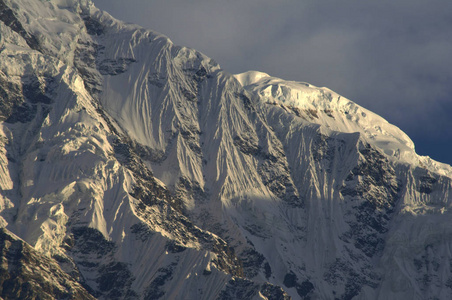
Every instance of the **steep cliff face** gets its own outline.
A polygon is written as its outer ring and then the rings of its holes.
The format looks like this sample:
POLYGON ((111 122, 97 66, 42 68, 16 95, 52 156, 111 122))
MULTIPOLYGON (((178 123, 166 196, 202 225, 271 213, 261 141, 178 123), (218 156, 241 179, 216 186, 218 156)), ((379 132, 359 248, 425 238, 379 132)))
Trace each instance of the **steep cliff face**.
MULTIPOLYGON (((285 81, 260 72, 250 72, 233 76, 222 70, 213 60, 194 50, 173 45, 169 39, 157 33, 117 21, 87 0, 0 0, 0 223, 34 248, 27 248, 59 267, 50 272, 63 272, 72 278, 70 286, 99 299, 257 299, 333 299, 400 299, 449 298, 452 293, 450 265, 441 263, 452 259, 448 250, 452 235, 448 220, 452 171, 451 167, 416 155, 413 143, 403 132, 380 117, 329 90, 302 83, 285 81)), ((61 297, 56 292, 48 297, 61 297)))
POLYGON ((40 253, 3 227, 0 231, 0 247, 1 255, 0 284, 2 299, 96 299, 78 282, 81 278, 75 278, 64 272, 57 263, 56 261, 40 253))

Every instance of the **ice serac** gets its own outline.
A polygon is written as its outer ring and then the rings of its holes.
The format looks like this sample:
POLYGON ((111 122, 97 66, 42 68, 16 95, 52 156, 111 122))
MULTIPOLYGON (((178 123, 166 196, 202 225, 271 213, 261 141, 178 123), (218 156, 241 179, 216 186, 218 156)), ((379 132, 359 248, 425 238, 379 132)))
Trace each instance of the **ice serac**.
MULTIPOLYGON (((452 294, 452 275, 450 246, 452 239, 449 208, 451 204, 451 167, 417 155, 412 142, 402 131, 375 114, 326 88, 280 79, 255 71, 234 75, 225 72, 211 59, 193 49, 177 46, 161 34, 119 21, 99 10, 88 0, 0 0, 0 221, 5 230, 5 256, 9 258, 10 244, 24 245, 33 256, 45 258, 51 269, 27 265, 24 260, 15 260, 17 267, 37 269, 45 289, 24 288, 26 292, 57 296, 70 290, 101 299, 407 299, 450 298, 452 294), (60 273, 66 285, 50 281, 48 272, 60 273), (13 243, 10 231, 23 240, 13 243)), ((4 283, 0 297, 8 298, 7 288, 4 283)), ((1 264, 2 275, 12 266, 1 264)))

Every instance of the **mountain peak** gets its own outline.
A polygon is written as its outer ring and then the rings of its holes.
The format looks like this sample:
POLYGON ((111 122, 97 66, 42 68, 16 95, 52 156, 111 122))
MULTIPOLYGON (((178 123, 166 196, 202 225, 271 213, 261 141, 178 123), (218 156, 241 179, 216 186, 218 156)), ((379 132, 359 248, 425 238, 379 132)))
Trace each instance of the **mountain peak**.
POLYGON ((270 77, 271 76, 266 73, 257 71, 248 71, 243 73, 237 74, 235 74, 234 77, 244 86, 250 85, 255 83, 261 79, 264 78, 270 77))
MULTIPOLYGON (((173 45, 165 36, 118 21, 94 7, 90 1, 0 0, 0 161, 0 222, 8 231, 0 232, 5 240, 0 260, 9 262, 12 253, 24 253, 35 260, 45 256, 49 268, 41 269, 20 259, 14 261, 14 269, 36 269, 40 273, 39 282, 50 289, 63 283, 52 280, 49 270, 72 285, 59 289, 66 296, 71 286, 98 299, 282 299, 423 298, 452 298, 450 265, 441 263, 452 259, 449 249, 452 233, 449 214, 452 203, 452 179, 450 167, 416 155, 412 142, 403 132, 380 117, 331 90, 306 83, 283 80, 255 70, 234 76, 224 71, 213 60, 192 49, 173 45), (21 247, 27 252, 13 252, 21 247)), ((8 277, 12 286, 21 286, 30 273, 26 272, 16 279, 8 277)), ((0 297, 9 297, 3 288, 0 297)))

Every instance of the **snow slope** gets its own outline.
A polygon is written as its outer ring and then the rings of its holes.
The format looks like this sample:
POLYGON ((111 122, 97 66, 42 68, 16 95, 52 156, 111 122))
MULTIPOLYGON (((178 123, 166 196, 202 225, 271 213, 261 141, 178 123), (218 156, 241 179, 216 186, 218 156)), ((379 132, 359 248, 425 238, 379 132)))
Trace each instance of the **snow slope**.
POLYGON ((194 299, 299 299, 403 299, 450 298, 452 271, 444 261, 452 259, 449 249, 452 233, 449 215, 452 167, 415 154, 413 142, 403 132, 380 117, 326 88, 318 88, 306 83, 286 81, 255 71, 234 75, 225 72, 211 59, 192 49, 176 46, 165 36, 135 25, 126 24, 97 9, 90 0, 0 0, 0 188, 0 219, 2 226, 19 236, 41 253, 57 261, 62 269, 85 286, 92 296, 102 299, 194 299))

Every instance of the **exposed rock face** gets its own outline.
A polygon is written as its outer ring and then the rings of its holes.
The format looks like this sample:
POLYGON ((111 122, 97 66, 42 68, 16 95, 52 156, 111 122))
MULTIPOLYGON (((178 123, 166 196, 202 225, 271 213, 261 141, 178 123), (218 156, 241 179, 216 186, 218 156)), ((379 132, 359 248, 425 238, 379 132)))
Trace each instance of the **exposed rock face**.
POLYGON ((452 297, 452 268, 441 262, 452 260, 449 249, 452 233, 450 218, 452 167, 416 155, 412 141, 397 128, 371 112, 325 88, 318 88, 306 83, 285 81, 260 72, 250 72, 233 76, 222 70, 213 60, 194 50, 176 46, 166 37, 145 29, 118 21, 98 9, 88 0, 0 0, 0 182, 1 272, 2 298, 117 299, 445 299, 452 297))
POLYGON ((5 299, 95 299, 88 291, 73 278, 64 272, 55 261, 37 251, 4 228, 0 228, 0 233, 0 296, 5 299))

